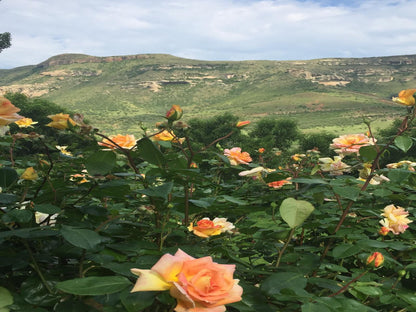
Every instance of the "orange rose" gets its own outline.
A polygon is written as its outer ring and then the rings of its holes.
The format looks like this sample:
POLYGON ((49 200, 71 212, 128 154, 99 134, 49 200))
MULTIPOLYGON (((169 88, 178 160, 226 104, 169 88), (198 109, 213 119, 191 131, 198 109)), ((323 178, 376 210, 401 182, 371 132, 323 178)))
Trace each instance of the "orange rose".
POLYGON ((251 122, 247 120, 245 121, 241 121, 237 122, 236 127, 238 128, 242 128, 250 124, 251 122))
POLYGON ((366 263, 369 266, 376 268, 380 267, 384 262, 384 256, 379 252, 374 252, 367 258, 366 263))
POLYGON ((270 187, 274 187, 272 188, 278 189, 282 187, 283 187, 283 185, 287 184, 291 184, 291 182, 287 180, 278 180, 280 181, 275 181, 268 183, 269 188, 270 187))
POLYGON ((68 128, 68 123, 69 123, 73 126, 77 125, 76 124, 75 121, 70 118, 69 114, 68 114, 58 113, 60 114, 50 115, 46 116, 51 119, 52 119, 52 123, 51 121, 47 126, 58 129, 62 130, 68 128))
POLYGON ((235 147, 231 149, 226 149, 224 150, 224 154, 229 160, 231 165, 243 164, 247 164, 252 161, 252 158, 251 158, 249 153, 245 152, 241 152, 241 148, 239 147, 235 147))
POLYGON ((7 99, 3 97, 0 97, 0 126, 5 126, 18 120, 24 118, 24 117, 17 114, 20 110, 20 109, 16 107, 7 99))
POLYGON ((393 101, 396 103, 403 104, 401 105, 411 106, 415 105, 415 101, 414 94, 416 91, 416 89, 406 89, 408 90, 403 90, 399 92, 398 97, 393 97, 392 100, 393 101))
POLYGON ((333 149, 340 154, 345 154, 358 153, 361 147, 370 145, 374 145, 376 140, 370 138, 363 134, 350 134, 346 135, 343 135, 337 138, 333 139, 333 143, 329 147, 333 149))
POLYGON ((136 144, 136 140, 134 136, 135 135, 126 135, 116 134, 118 135, 113 135, 109 136, 109 140, 104 138, 102 142, 98 142, 99 145, 110 148, 111 149, 115 149, 119 146, 126 149, 132 149, 136 144), (116 143, 117 145, 113 144, 116 143))
POLYGON ((175 255, 165 254, 159 260, 150 270, 132 269, 131 273, 140 276, 131 292, 142 291, 153 291, 170 290, 171 296, 177 299, 176 312, 226 312, 225 304, 240 301, 243 290, 238 284, 239 280, 233 279, 233 275, 236 265, 220 264, 213 262, 211 257, 205 257, 198 259, 193 258, 181 250, 179 248, 175 255))
POLYGON ((170 121, 174 121, 178 120, 182 117, 183 113, 183 112, 180 106, 178 105, 172 105, 171 109, 167 112, 165 117, 170 121))
POLYGON ((197 226, 194 227, 192 222, 188 228, 189 231, 191 231, 196 235, 200 237, 206 238, 210 236, 218 235, 222 233, 221 228, 222 230, 222 226, 216 224, 208 218, 204 218, 197 222, 197 226))

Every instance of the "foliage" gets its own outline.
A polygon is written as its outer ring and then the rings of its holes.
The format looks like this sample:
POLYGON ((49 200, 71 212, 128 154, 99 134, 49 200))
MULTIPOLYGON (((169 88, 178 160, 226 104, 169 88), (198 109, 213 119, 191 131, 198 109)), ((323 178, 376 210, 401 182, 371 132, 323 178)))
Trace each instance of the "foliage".
MULTIPOLYGON (((325 171, 320 159, 327 156, 315 151, 303 151, 283 162, 276 153, 265 157, 259 147, 239 146, 242 152, 250 152, 252 161, 235 165, 224 154, 221 146, 233 148, 217 138, 203 144, 190 140, 202 122, 184 130, 182 120, 165 119, 154 132, 133 133, 139 138, 133 148, 122 148, 115 140, 113 145, 102 146, 97 143, 111 138, 81 120, 74 126, 68 122, 66 130, 50 129, 71 138, 65 148, 57 149, 56 135, 36 135, 37 127, 16 129, 14 124, 1 139, 2 152, 0 172, 0 215, 0 311, 91 311, 164 312, 173 311, 176 303, 167 291, 156 290, 131 292, 138 277, 131 273, 131 269, 149 270, 166 254, 174 254, 180 249, 195 258, 211 256, 217 263, 235 265, 234 277, 243 289, 242 300, 226 305, 229 312, 316 311, 416 311, 416 239, 415 222, 416 174, 412 166, 395 168, 380 166, 381 160, 393 149, 410 150, 413 140, 397 139, 408 136, 415 116, 413 112, 402 119, 401 127, 388 139, 378 138, 376 144, 364 144, 357 153, 342 155, 342 161, 349 165, 348 173, 325 171), (385 226, 407 217, 410 228, 401 227, 398 235, 389 231, 379 234, 382 219, 385 226), (29 140, 39 150, 36 154, 29 155, 19 152, 29 140), (395 221, 384 208, 390 205, 402 207, 395 221), (195 235, 193 229, 204 226, 205 238, 195 235), (370 266, 366 263, 377 251, 377 264, 370 266), (21 175, 30 167, 32 174, 21 175)), ((295 124, 266 121, 269 126, 249 129, 250 136, 272 149, 288 145, 298 132, 295 124)), ((231 136, 241 130, 235 128, 228 129, 231 136)))
POLYGON ((237 62, 192 60, 161 54, 148 54, 107 57, 96 57, 79 54, 64 54, 55 56, 39 64, 9 69, 0 69, 0 86, 3 92, 22 92, 32 97, 39 97, 52 101, 65 108, 82 114, 104 133, 115 134, 128 131, 140 132, 142 126, 151 127, 173 104, 180 104, 188 119, 201 118, 202 110, 204 120, 227 112, 244 119, 248 116, 253 124, 265 117, 276 119, 289 118, 297 121, 302 130, 311 129, 315 131, 336 125, 338 135, 345 132, 342 128, 362 125, 362 116, 376 119, 384 126, 400 115, 400 110, 389 100, 398 90, 413 87, 413 79, 416 74, 416 55, 366 58, 321 59, 296 61, 241 61, 237 62))
POLYGON ((332 152, 329 147, 332 142, 332 139, 337 136, 334 133, 320 132, 318 133, 311 133, 300 136, 299 141, 300 149, 304 151, 308 150, 317 149, 323 154, 321 155, 326 155, 330 156, 333 154, 333 150, 332 152))
POLYGON ((6 33, 0 33, 0 53, 5 49, 10 47, 11 45, 11 34, 8 32, 4 32, 6 33))
POLYGON ((279 119, 277 120, 269 118, 264 118, 259 121, 255 125, 253 130, 249 132, 249 135, 254 141, 257 146, 266 148, 267 150, 271 150, 273 148, 277 148, 281 150, 287 150, 300 136, 300 132, 296 122, 292 120, 288 119, 279 119))

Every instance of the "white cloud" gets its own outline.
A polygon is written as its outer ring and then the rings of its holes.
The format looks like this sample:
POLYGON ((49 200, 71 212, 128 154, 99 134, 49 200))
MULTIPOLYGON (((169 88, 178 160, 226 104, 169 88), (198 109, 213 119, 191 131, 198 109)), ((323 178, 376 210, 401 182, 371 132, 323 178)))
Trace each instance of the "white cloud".
POLYGON ((272 59, 276 60, 321 58, 326 57, 357 57, 415 53, 416 23, 413 15, 416 10, 416 0, 341 1, 329 0, 267 0, 263 1, 245 0, 101 0, 2 0, 0 4, 0 32, 8 31, 12 33, 12 47, 0 53, 0 68, 37 64, 52 56, 62 53, 82 53, 99 56, 147 53, 169 53, 181 57, 208 60, 272 59))

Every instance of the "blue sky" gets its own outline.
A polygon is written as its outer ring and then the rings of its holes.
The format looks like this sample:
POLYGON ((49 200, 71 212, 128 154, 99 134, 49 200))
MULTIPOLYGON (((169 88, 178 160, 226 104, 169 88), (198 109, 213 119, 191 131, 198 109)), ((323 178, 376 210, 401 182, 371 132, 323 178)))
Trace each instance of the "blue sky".
POLYGON ((7 31, 12 34, 12 47, 0 53, 0 69, 37 64, 55 55, 65 53, 81 53, 98 56, 122 55, 148 53, 167 53, 180 57, 203 60, 301 60, 336 57, 362 57, 416 54, 416 0, 228 0, 33 0, 1 0, 0 5, 0 33, 7 31))

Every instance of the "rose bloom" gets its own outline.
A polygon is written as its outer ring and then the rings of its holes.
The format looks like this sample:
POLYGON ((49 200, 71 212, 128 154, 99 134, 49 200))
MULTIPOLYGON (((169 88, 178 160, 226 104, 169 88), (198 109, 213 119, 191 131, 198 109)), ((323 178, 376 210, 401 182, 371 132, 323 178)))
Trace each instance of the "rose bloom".
POLYGON ((32 167, 28 167, 23 173, 20 177, 21 179, 26 180, 34 180, 38 179, 38 175, 34 168, 32 167))
POLYGON ((397 163, 391 163, 386 165, 387 168, 392 169, 403 168, 408 169, 408 170, 413 172, 415 171, 416 163, 416 162, 412 162, 407 160, 402 160, 404 161, 400 161, 397 163))
POLYGON ((245 121, 241 121, 237 122, 236 127, 238 128, 242 128, 250 124, 251 122, 247 120, 245 121))
POLYGON ((413 222, 406 217, 410 214, 401 207, 392 204, 385 207, 384 212, 380 215, 386 218, 380 221, 380 223, 383 227, 385 227, 397 235, 404 232, 409 226, 407 225, 412 222, 413 222))
POLYGON ((384 256, 379 252, 374 252, 367 258, 366 262, 367 266, 370 266, 376 268, 380 267, 384 262, 384 256))
POLYGON ((50 115, 46 116, 51 119, 52 119, 52 122, 48 123, 46 126, 62 130, 68 128, 68 123, 69 123, 73 126, 77 125, 76 124, 75 121, 70 118, 69 114, 68 114, 58 113, 60 114, 50 115))
POLYGON ((283 180, 275 181, 268 183, 269 188, 270 187, 274 187, 272 188, 278 189, 282 187, 287 184, 291 184, 288 177, 288 179, 287 180, 283 180))
POLYGON ((221 226, 221 231, 222 233, 226 232, 229 233, 233 233, 232 231, 235 227, 232 222, 227 221, 227 218, 219 218, 217 217, 213 219, 213 222, 215 226, 221 226))
POLYGON ((239 174, 239 176, 243 176, 252 177, 255 179, 260 178, 262 177, 262 173, 265 172, 267 173, 268 172, 264 167, 260 166, 258 167, 256 167, 250 170, 242 171, 239 174))
POLYGON ((5 126, 18 120, 24 118, 24 117, 17 114, 20 110, 20 109, 15 106, 7 99, 3 97, 0 97, 0 126, 5 126))
POLYGON ((245 152, 241 152, 241 148, 239 147, 235 147, 231 149, 226 149, 224 150, 224 154, 229 160, 231 165, 246 164, 247 164, 252 161, 252 159, 249 154, 250 153, 245 152))
POLYGON ((337 138, 333 139, 333 143, 329 147, 339 154, 345 154, 358 153, 361 147, 370 145, 374 145, 376 140, 370 138, 364 134, 350 134, 346 135, 343 135, 337 138))
POLYGON ((110 149, 114 149, 118 148, 118 146, 123 148, 126 149, 132 149, 136 144, 136 140, 134 136, 135 135, 126 135, 116 134, 118 135, 113 135, 109 136, 109 140, 105 138, 101 141, 103 142, 98 142, 99 145, 110 148, 110 149), (117 145, 113 144, 116 143, 117 145))
POLYGON ((390 231, 389 229, 383 226, 382 226, 379 231, 378 234, 383 235, 381 236, 386 236, 390 231))
POLYGON ((392 100, 393 102, 404 105, 409 106, 411 106, 415 105, 415 101, 414 94, 416 91, 416 89, 406 89, 408 90, 403 90, 399 92, 398 97, 393 97, 392 100))
POLYGON ((180 119, 182 117, 183 113, 183 112, 180 106, 178 105, 172 105, 171 109, 167 112, 165 117, 169 120, 171 121, 175 121, 180 119))
POLYGON ((193 226, 192 222, 187 229, 192 232, 199 237, 208 238, 208 237, 218 235, 222 233, 221 228, 222 230, 222 225, 217 225, 212 221, 208 218, 204 218, 197 222, 197 226, 193 226))
POLYGON ((15 122, 19 127, 20 128, 34 127, 32 125, 36 124, 39 122, 35 122, 30 118, 23 118, 16 121, 15 122))
POLYGON ((170 142, 182 144, 185 140, 185 138, 178 138, 173 135, 170 131, 166 130, 160 132, 155 135, 154 135, 150 138, 154 141, 172 141, 170 142))
POLYGON ((347 172, 350 170, 350 166, 342 162, 343 157, 339 156, 334 156, 334 158, 333 159, 328 157, 323 158, 319 158, 319 161, 323 164, 320 164, 321 170, 325 172, 328 172, 333 175, 341 175, 344 173, 342 172, 347 172))
POLYGON ((132 273, 139 276, 137 281, 131 292, 144 291, 157 291, 170 290, 170 295, 178 301, 174 311, 179 312, 226 312, 225 304, 240 301, 243 290, 238 284, 239 280, 232 277, 235 270, 235 265, 224 264, 220 264, 213 262, 211 256, 195 259, 184 252, 179 248, 175 255, 167 254, 163 255, 155 265, 149 270, 135 269, 131 269, 132 273))

